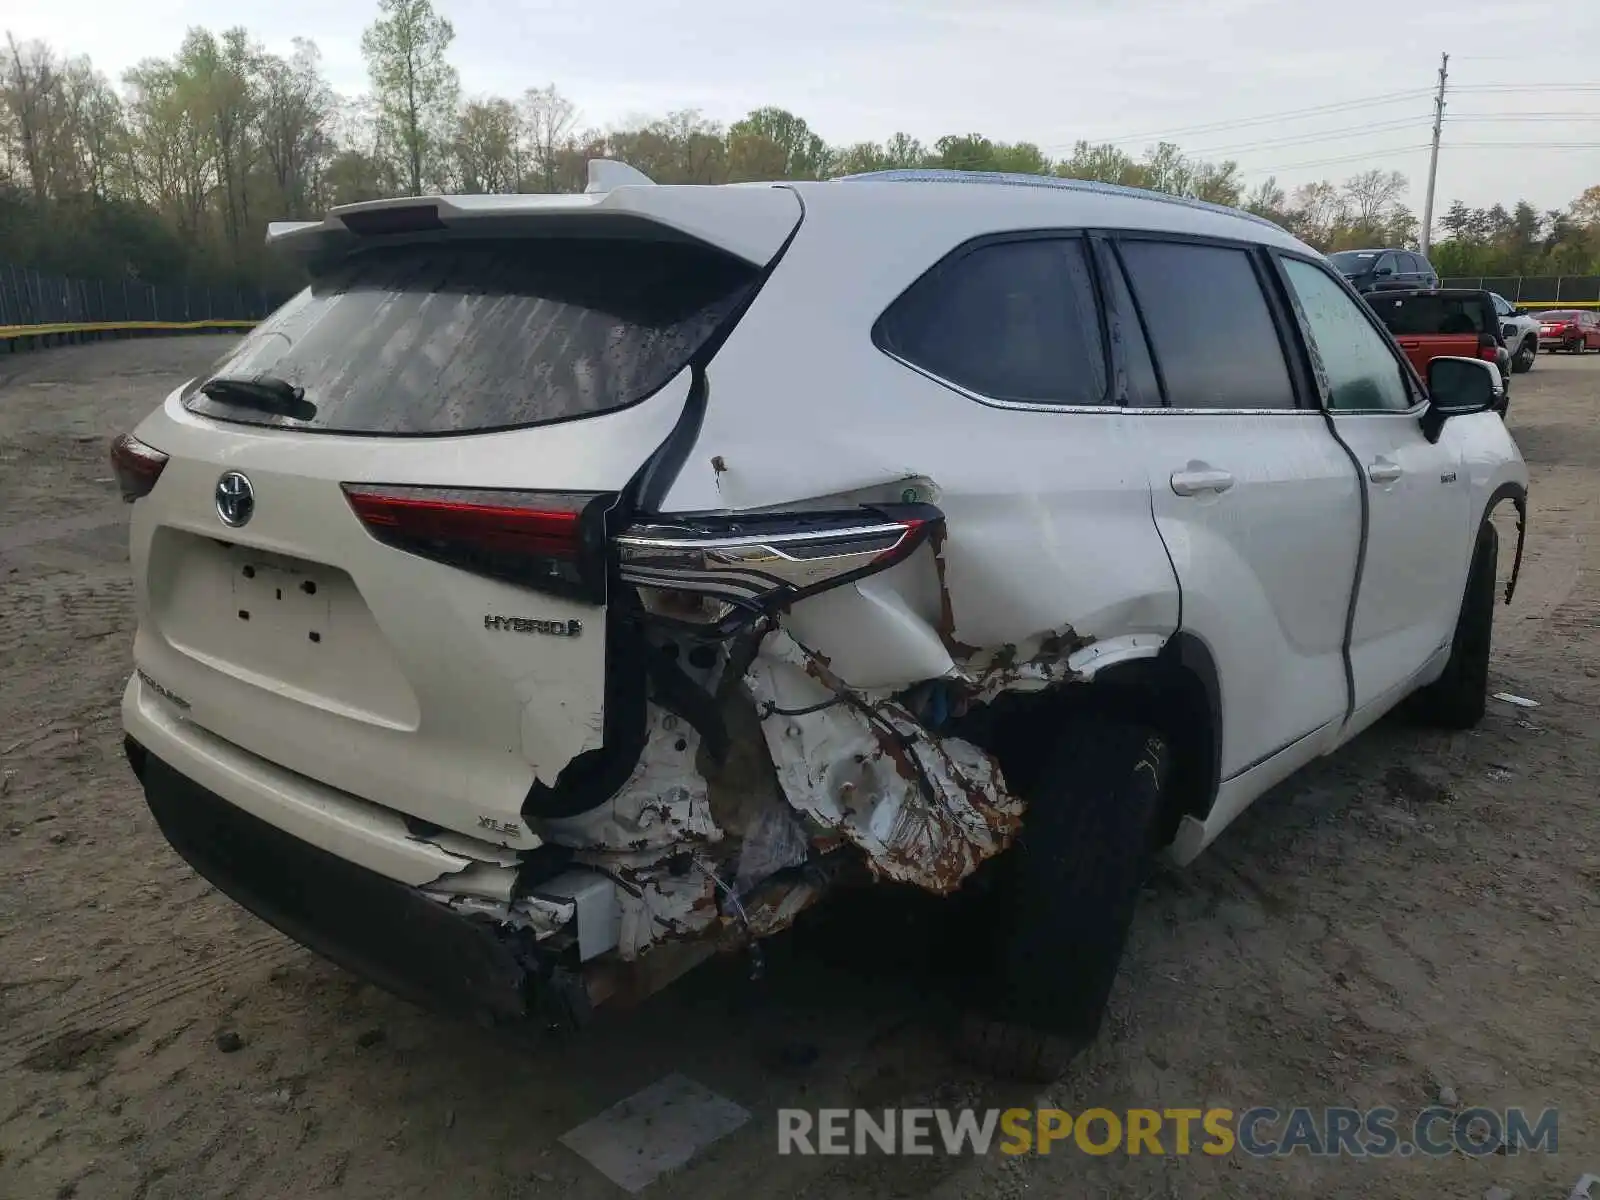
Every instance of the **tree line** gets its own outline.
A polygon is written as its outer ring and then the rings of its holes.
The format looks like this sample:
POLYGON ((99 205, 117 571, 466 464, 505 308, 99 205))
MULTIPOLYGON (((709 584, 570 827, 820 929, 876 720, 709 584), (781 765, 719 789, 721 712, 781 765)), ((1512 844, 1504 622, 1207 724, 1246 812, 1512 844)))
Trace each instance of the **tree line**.
MULTIPOLYGON (((262 249, 267 221, 311 217, 337 204, 401 194, 582 191, 590 158, 622 159, 661 183, 714 183, 774 179, 821 179, 876 170, 923 167, 1029 173, 1119 183, 1239 207, 1269 218, 1321 250, 1416 243, 1419 221, 1405 204, 1406 176, 1378 169, 1286 190, 1273 178, 1247 188, 1236 162, 1202 160, 1165 141, 1136 156, 1115 145, 1078 142, 1069 156, 1053 159, 1035 144, 954 132, 927 144, 902 131, 883 141, 833 147, 796 114, 770 106, 725 126, 687 109, 626 129, 583 128, 576 105, 553 86, 531 87, 517 97, 465 96, 449 54, 454 29, 426 0, 378 0, 378 15, 361 40, 371 87, 360 96, 341 96, 328 84, 314 43, 298 39, 288 56, 270 53, 246 29, 190 29, 171 58, 143 60, 113 83, 88 60, 7 35, 0 64, 0 259, 54 273, 155 283, 285 287, 295 282, 262 249)), ((1475 210, 1458 201, 1446 208, 1430 256, 1443 275, 1600 274, 1600 184, 1563 209, 1541 211, 1525 201, 1475 210)))

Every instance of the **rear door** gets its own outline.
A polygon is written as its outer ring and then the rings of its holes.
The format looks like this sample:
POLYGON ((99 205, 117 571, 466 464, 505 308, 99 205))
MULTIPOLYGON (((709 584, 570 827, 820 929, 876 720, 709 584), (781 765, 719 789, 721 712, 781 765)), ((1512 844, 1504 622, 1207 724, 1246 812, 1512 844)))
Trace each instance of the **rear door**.
MULTIPOLYGON (((175 394, 135 432, 170 459, 153 492, 134 509, 131 547, 141 615, 134 654, 141 675, 182 701, 191 722, 277 766, 440 825, 514 843, 529 836, 521 808, 535 782, 555 787, 568 765, 603 752, 623 715, 608 703, 619 673, 642 666, 609 658, 605 571, 607 510, 673 432, 692 389, 692 360, 735 318, 799 217, 798 200, 785 189, 719 189, 705 203, 736 206, 720 222, 737 237, 737 252, 636 215, 652 198, 618 197, 626 223, 578 204, 560 220, 471 221, 403 235, 360 238, 202 378, 175 394)), ((658 204, 676 214, 684 205, 664 187, 658 204)))
POLYGON ((1116 247, 1149 341, 1159 392, 1140 416, 1156 521, 1180 579, 1183 626, 1207 642, 1217 662, 1225 714, 1221 769, 1223 782, 1278 757, 1280 774, 1318 750, 1318 734, 1343 719, 1348 702, 1342 639, 1355 576, 1362 509, 1355 470, 1309 399, 1309 378, 1285 345, 1286 316, 1265 286, 1266 262, 1253 247, 1123 236, 1116 247))
POLYGON ((1418 421, 1423 395, 1365 309, 1321 265, 1282 256, 1283 275, 1299 306, 1323 376, 1320 386, 1337 433, 1359 461, 1368 508, 1366 543, 1351 636, 1351 661, 1358 723, 1364 710, 1384 707, 1450 637, 1459 607, 1472 533, 1468 477, 1455 444, 1448 436, 1430 444, 1418 421))

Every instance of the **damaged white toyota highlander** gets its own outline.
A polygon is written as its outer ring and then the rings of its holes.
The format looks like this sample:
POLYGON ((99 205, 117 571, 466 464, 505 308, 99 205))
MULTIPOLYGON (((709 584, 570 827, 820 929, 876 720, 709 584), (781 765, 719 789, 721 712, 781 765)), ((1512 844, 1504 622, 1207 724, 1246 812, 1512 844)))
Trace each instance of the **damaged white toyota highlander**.
POLYGON ((274 226, 268 241, 304 264, 311 284, 113 445, 130 520, 139 622, 123 710, 128 755, 162 831, 179 853, 226 894, 310 947, 403 995, 492 1023, 571 1021, 657 989, 712 954, 755 945, 834 890, 875 881, 983 905, 992 923, 964 1036, 996 1067, 1049 1075, 1097 1032, 1145 869, 1157 853, 1186 862, 1267 788, 1404 702, 1421 719, 1461 728, 1482 717, 1496 588, 1496 505, 1525 510, 1527 472, 1499 414, 1494 364, 1437 358, 1421 379, 1358 296, 1316 252, 1267 222, 1227 209, 1104 185, 1021 177, 907 171, 816 183, 659 187, 618 163, 595 163, 586 195, 405 198, 337 208, 323 221, 274 226))

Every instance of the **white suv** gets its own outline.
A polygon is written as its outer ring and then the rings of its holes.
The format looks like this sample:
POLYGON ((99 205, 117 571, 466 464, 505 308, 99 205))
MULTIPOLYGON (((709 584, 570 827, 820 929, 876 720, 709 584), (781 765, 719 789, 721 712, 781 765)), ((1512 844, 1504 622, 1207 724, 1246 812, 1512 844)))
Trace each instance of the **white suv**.
POLYGON ((1502 339, 1510 355, 1511 370, 1518 373, 1525 373, 1533 368, 1539 348, 1540 321, 1528 314, 1522 313, 1512 304, 1496 293, 1490 293, 1491 300, 1501 321, 1502 339))
POLYGON ((567 1017, 659 987, 713 952, 755 944, 832 890, 860 880, 894 881, 974 904, 993 926, 966 1033, 995 1066, 1048 1074, 1096 1031, 1150 853, 1190 860, 1264 790, 1411 697, 1420 716, 1462 727, 1482 715, 1495 585, 1494 505, 1524 502, 1528 473, 1494 406, 1501 385, 1492 363, 1437 358, 1423 382, 1356 294, 1320 256, 1270 223, 1224 208, 1091 183, 918 171, 774 186, 655 186, 616 164, 599 164, 586 195, 434 197, 359 204, 270 234, 314 281, 203 375, 175 392, 112 451, 128 499, 140 621, 123 709, 130 761, 171 844, 220 889, 303 942, 402 993, 491 1021, 567 1017))

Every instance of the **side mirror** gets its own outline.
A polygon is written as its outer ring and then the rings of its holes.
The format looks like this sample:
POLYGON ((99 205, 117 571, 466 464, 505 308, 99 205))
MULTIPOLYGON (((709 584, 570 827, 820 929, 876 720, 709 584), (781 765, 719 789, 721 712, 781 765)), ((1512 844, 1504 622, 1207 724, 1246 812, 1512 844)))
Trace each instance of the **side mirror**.
POLYGON ((1480 359, 1460 357, 1438 357, 1428 362, 1427 373, 1429 404, 1421 419, 1423 432, 1429 442, 1436 442, 1447 419, 1490 411, 1499 407, 1504 394, 1502 378, 1497 364, 1480 359))
POLYGON ((1383 277, 1390 276, 1394 274, 1393 268, 1385 266, 1376 268, 1373 274, 1376 277, 1383 277))

